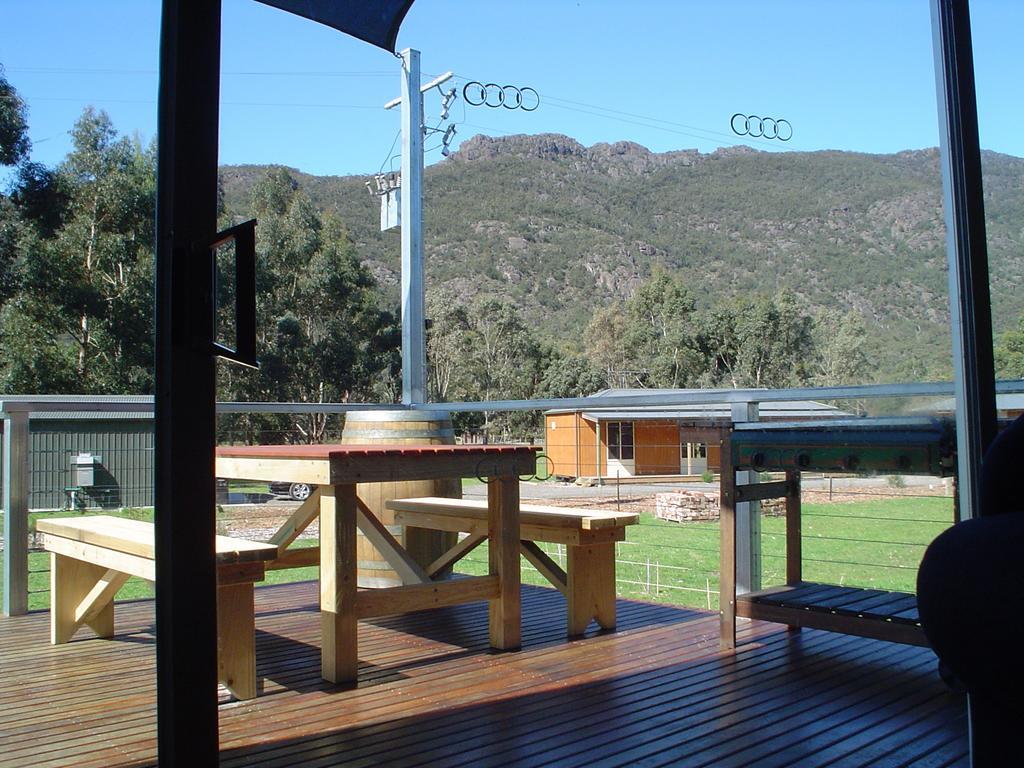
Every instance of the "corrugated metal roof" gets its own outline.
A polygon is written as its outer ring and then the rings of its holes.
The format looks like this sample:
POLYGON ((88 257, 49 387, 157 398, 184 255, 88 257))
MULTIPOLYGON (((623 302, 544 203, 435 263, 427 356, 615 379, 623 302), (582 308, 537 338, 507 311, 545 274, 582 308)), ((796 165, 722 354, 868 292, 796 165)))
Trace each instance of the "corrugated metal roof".
MULTIPOLYGON (((133 420, 153 418, 153 397, 149 395, 0 395, 0 411, 19 405, 30 405, 30 419, 35 420, 133 420), (125 410, 125 405, 138 405, 140 410, 125 410), (59 408, 63 405, 69 406, 66 411, 59 408)), ((24 410, 24 408, 14 408, 13 410, 24 410)))
POLYGON ((52 412, 36 412, 31 414, 31 421, 42 420, 153 420, 154 416, 153 412, 110 412, 80 411, 56 411, 52 412))
POLYGON ((90 402, 103 403, 135 403, 151 405, 153 401, 153 395, 74 395, 70 394, 50 395, 34 395, 0 394, 0 402, 6 401, 11 402, 67 403, 86 403, 90 402))
MULTIPOLYGON (((1024 410, 1024 393, 996 393, 996 408, 1001 411, 1024 410)), ((924 406, 914 409, 917 412, 953 413, 955 409, 955 401, 952 397, 934 401, 924 406)))
MULTIPOLYGON (((667 406, 638 406, 634 408, 587 408, 581 411, 577 409, 552 409, 544 413, 553 415, 579 412, 586 419, 591 421, 608 420, 656 420, 661 419, 703 421, 716 421, 731 420, 731 407, 729 403, 707 404, 683 404, 667 406)), ((759 404, 759 412, 763 418, 778 419, 832 418, 849 418, 853 415, 834 406, 811 400, 764 402, 759 404)), ((682 396, 693 393, 707 394, 707 390, 685 389, 606 389, 588 397, 599 402, 604 397, 621 397, 635 395, 666 394, 678 394, 682 396)))
MULTIPOLYGON (((582 417, 590 421, 660 420, 719 421, 731 421, 732 410, 728 405, 695 406, 691 409, 677 409, 669 410, 640 408, 627 410, 617 409, 597 409, 582 411, 582 417)), ((790 408, 765 408, 763 403, 759 409, 760 419, 806 419, 829 418, 849 418, 854 415, 838 409, 790 408)))

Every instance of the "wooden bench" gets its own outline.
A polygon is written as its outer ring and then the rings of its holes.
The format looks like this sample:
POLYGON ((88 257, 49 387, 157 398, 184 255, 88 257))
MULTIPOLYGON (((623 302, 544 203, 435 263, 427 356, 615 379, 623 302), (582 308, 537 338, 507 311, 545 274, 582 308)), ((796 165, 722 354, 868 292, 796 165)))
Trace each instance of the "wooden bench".
MULTIPOLYGON (((148 522, 102 515, 85 517, 40 519, 36 524, 44 548, 51 553, 51 642, 56 645, 68 642, 82 624, 87 624, 101 637, 112 637, 114 632, 114 596, 131 575, 155 582, 154 525, 148 522)), ((239 700, 256 697, 253 582, 263 579, 266 562, 277 557, 278 547, 219 535, 216 539, 218 583, 218 678, 239 700)))
MULTIPOLYGON (((639 522, 638 515, 592 510, 522 504, 520 510, 520 553, 566 596, 568 604, 568 635, 581 635, 594 618, 603 629, 615 629, 616 619, 615 542, 625 540, 625 527, 639 522), (565 544, 567 553, 567 565, 565 571, 534 542, 565 544)), ((486 500, 426 498, 396 499, 386 502, 387 507, 395 512, 395 522, 403 525, 470 534, 425 569, 429 577, 445 570, 486 540, 488 519, 486 500)))

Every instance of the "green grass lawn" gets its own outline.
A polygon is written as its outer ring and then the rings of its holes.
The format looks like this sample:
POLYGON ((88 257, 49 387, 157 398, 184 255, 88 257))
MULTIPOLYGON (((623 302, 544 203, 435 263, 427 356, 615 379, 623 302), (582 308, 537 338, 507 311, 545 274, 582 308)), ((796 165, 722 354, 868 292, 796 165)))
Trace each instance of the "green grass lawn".
MULTIPOLYGON (((916 570, 926 545, 952 521, 952 499, 940 497, 912 497, 840 503, 803 504, 804 579, 828 583, 911 592, 915 591, 916 570)), ((717 610, 718 598, 719 529, 717 522, 670 523, 644 512, 640 524, 627 529, 627 540, 617 546, 618 594, 625 597, 717 610)), ((764 517, 762 526, 763 586, 784 583, 784 520, 779 517, 764 517)), ((30 553, 30 609, 46 608, 49 602, 49 556, 45 553, 30 553)), ((268 572, 266 583, 282 583, 317 578, 317 567, 268 572)), ((458 564, 460 573, 483 574, 487 557, 485 544, 458 564)), ((152 585, 132 578, 118 594, 118 600, 152 597, 152 585)), ((523 582, 547 586, 547 582, 523 560, 523 582)), ((558 562, 565 563, 564 548, 554 545, 542 545, 558 562)), ((151 520, 152 510, 124 510, 121 515, 151 520)), ((294 546, 311 546, 316 541, 302 538, 294 546)), ((57 513, 64 516, 80 513, 57 513)))
MULTIPOLYGON (((879 589, 915 592, 916 571, 926 545, 952 522, 952 500, 946 497, 885 499, 831 504, 803 504, 803 550, 805 580, 879 589)), ((649 513, 641 514, 641 524, 627 528, 627 540, 617 545, 617 580, 619 596, 711 609, 718 608, 719 530, 717 522, 674 523, 660 520, 649 513)), ((782 517, 764 517, 762 524, 762 580, 765 587, 785 582, 785 525, 782 517)), ((486 544, 461 561, 459 571, 481 575, 486 567, 486 544)), ((548 583, 524 560, 523 582, 535 584, 548 583)), ((564 548, 546 543, 541 547, 564 566, 564 548)))

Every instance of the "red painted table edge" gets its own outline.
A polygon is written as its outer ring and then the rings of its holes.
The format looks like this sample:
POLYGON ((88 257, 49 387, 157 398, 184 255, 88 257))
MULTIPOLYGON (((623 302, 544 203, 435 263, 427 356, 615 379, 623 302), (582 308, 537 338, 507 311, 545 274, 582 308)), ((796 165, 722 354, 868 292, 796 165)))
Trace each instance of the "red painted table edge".
POLYGON ((218 446, 216 452, 217 457, 232 458, 261 458, 324 459, 341 458, 345 456, 373 457, 378 456, 404 456, 479 454, 483 456, 491 455, 512 454, 524 451, 538 453, 542 450, 539 446, 412 444, 326 444, 322 445, 274 445, 218 446))

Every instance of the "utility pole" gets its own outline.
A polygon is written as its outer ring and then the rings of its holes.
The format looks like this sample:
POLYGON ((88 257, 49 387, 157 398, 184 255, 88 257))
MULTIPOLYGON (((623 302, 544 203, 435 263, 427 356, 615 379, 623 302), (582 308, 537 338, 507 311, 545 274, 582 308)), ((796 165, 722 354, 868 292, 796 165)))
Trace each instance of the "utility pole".
POLYGON ((449 72, 420 87, 420 52, 410 48, 402 51, 401 97, 385 104, 385 110, 401 104, 401 127, 402 149, 400 210, 401 232, 401 311, 402 333, 402 402, 407 405, 426 403, 425 289, 424 282, 422 222, 422 194, 424 135, 423 112, 423 93, 453 77, 449 72))

